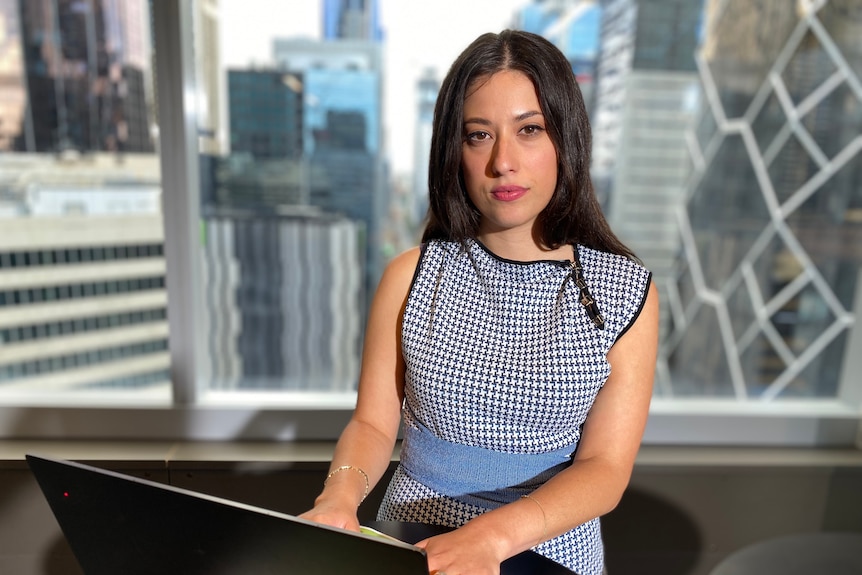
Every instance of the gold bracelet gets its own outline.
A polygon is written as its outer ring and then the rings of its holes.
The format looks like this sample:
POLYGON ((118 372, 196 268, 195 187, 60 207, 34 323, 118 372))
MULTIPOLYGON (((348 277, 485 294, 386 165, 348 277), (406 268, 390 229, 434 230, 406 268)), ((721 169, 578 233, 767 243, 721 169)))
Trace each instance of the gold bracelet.
POLYGON ((370 488, 370 484, 368 476, 365 471, 358 467, 351 465, 343 465, 336 468, 329 472, 329 473, 324 481, 324 488, 332 476, 341 471, 348 470, 353 470, 359 472, 363 477, 365 481, 365 488, 364 493, 359 503, 361 504, 365 500, 369 493, 370 488))
POLYGON ((533 501, 539 508, 542 514, 543 520, 543 526, 542 535, 540 539, 536 545, 540 544, 546 540, 547 532, 547 518, 544 507, 542 505, 539 501, 530 495, 526 494, 521 496, 521 499, 527 499, 533 501))

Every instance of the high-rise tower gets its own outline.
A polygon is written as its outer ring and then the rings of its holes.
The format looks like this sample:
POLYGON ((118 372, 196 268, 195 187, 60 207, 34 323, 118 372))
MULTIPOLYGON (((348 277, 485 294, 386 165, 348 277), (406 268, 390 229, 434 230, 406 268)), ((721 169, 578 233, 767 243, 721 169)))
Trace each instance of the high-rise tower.
POLYGON ((19 24, 24 68, 24 80, 30 105, 21 119, 23 124, 12 146, 15 151, 54 152, 73 150, 82 152, 103 151, 152 152, 150 107, 148 103, 149 41, 146 0, 132 0, 128 2, 56 0, 52 2, 20 2, 19 24))
POLYGON ((364 40, 378 42, 382 40, 383 34, 379 24, 379 0, 324 0, 323 31, 323 39, 328 40, 343 39, 364 40))
MULTIPOLYGON (((601 44, 595 91, 596 106, 593 115, 593 150, 592 173, 596 189, 612 228, 635 252, 653 272, 660 289, 660 299, 665 302, 664 281, 671 274, 674 258, 679 249, 679 239, 675 232, 675 209, 682 202, 687 178, 687 131, 693 119, 698 95, 695 55, 702 18, 702 2, 689 0, 612 0, 603 2, 601 44)), ((667 307, 662 308, 664 328, 667 321, 667 307)))
POLYGON ((679 215, 680 256, 668 287, 667 308, 673 312, 672 329, 666 342, 671 391, 677 395, 704 394, 765 400, 781 397, 839 397, 858 383, 842 365, 848 361, 852 328, 862 312, 859 271, 862 266, 862 49, 862 9, 857 1, 796 2, 792 11, 785 0, 710 2, 698 69, 704 92, 696 128, 690 140, 693 171, 679 215))

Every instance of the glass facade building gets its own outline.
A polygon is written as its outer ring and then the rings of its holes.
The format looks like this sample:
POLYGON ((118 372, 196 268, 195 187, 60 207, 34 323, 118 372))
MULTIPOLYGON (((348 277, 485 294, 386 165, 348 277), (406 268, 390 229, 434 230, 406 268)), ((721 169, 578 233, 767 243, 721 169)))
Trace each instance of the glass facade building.
POLYGON ((300 75, 271 70, 229 70, 227 74, 227 88, 229 96, 230 148, 233 154, 249 153, 254 159, 280 158, 297 158, 303 154, 303 140, 302 79, 300 75))
POLYGON ((832 398, 856 394, 860 383, 848 368, 858 337, 858 319, 862 304, 860 274, 862 263, 862 84, 862 6, 854 2, 798 3, 796 11, 788 11, 785 2, 716 2, 708 14, 698 66, 703 93, 694 137, 690 138, 692 171, 680 217, 680 251, 667 304, 673 313, 666 354, 673 394, 723 396, 739 399, 832 398))
POLYGON ((73 150, 80 152, 98 151, 149 152, 154 151, 149 122, 151 94, 147 92, 149 81, 149 27, 145 1, 122 2, 107 0, 85 2, 59 0, 52 2, 6 2, 5 14, 17 13, 6 21, 18 24, 28 103, 12 147, 15 151, 50 152, 73 150))

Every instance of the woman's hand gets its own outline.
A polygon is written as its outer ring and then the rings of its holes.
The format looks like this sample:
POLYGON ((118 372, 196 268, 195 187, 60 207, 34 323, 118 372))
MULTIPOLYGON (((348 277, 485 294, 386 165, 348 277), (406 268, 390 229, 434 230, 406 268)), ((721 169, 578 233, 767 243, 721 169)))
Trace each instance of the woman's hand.
POLYGON ((426 550, 430 575, 499 575, 501 562, 505 559, 494 538, 481 531, 466 526, 450 532, 423 540, 415 545, 426 550))
POLYGON ((348 530, 358 532, 360 527, 356 512, 345 507, 328 501, 321 501, 315 505, 312 509, 299 515, 300 518, 323 524, 348 530))

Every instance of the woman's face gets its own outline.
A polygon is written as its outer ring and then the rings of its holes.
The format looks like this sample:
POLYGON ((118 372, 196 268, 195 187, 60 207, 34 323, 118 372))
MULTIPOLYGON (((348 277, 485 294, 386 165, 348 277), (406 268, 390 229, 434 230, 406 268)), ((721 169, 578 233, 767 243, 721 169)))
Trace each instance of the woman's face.
POLYGON ((468 90, 464 105, 461 169, 469 197, 481 214, 479 236, 512 231, 532 233, 538 215, 547 205, 554 193, 557 181, 557 152, 548 134, 535 88, 529 78, 521 72, 506 70, 478 80, 468 90))

